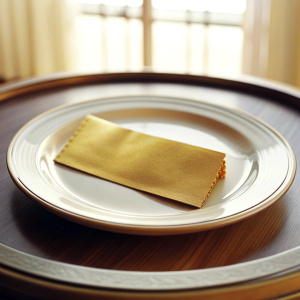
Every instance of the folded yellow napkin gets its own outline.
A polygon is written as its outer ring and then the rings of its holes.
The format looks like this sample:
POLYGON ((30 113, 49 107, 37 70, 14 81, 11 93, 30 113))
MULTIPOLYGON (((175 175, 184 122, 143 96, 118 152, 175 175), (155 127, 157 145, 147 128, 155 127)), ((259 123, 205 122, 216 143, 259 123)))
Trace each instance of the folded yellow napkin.
POLYGON ((118 125, 94 116, 88 115, 55 159, 56 162, 67 166, 99 177, 114 182, 139 190, 182 202, 199 208, 203 205, 217 180, 225 177, 225 154, 218 152, 137 132, 123 128, 118 125))

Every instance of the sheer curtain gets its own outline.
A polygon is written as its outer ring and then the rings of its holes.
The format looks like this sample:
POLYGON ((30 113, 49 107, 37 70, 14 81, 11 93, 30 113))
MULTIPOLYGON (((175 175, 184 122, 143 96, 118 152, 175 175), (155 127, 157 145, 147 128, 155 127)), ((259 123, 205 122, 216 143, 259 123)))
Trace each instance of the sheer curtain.
POLYGON ((0 76, 6 80, 24 77, 37 76, 69 69, 72 64, 72 53, 73 25, 76 12, 75 1, 71 0, 0 0, 0 76))
POLYGON ((244 60, 243 63, 244 73, 262 77, 300 87, 300 0, 290 0, 286 1, 280 0, 248 0, 245 18, 244 60))

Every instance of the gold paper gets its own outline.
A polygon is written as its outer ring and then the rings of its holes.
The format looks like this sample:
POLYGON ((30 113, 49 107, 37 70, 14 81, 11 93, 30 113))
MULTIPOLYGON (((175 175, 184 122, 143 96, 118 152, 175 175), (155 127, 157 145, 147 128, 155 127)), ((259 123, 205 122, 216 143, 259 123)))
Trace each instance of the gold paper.
POLYGON ((65 146, 55 159, 56 162, 119 184, 185 203, 200 208, 204 203, 217 179, 225 174, 224 153, 214 151, 190 145, 140 133, 123 128, 118 125, 94 116, 89 115, 84 120, 65 146))

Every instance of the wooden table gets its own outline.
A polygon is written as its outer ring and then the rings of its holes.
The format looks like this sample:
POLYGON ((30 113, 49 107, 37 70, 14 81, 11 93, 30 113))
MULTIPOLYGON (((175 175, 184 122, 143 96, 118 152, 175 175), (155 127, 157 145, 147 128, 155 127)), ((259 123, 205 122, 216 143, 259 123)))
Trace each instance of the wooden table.
MULTIPOLYGON (((268 298, 290 294, 297 295, 300 291, 300 271, 297 260, 300 256, 300 233, 300 174, 296 175, 295 181, 289 191, 276 203, 262 212, 243 221, 226 227, 198 233, 170 236, 139 236, 114 233, 88 228, 68 221, 50 213, 38 205, 16 187, 9 175, 6 164, 6 154, 9 143, 17 131, 27 122, 39 114, 59 105, 99 98, 115 96, 148 95, 173 96, 207 101, 235 108, 249 113, 268 123, 282 134, 291 145, 298 160, 300 156, 300 120, 299 115, 300 95, 298 91, 272 83, 247 78, 239 81, 187 75, 164 74, 146 72, 140 73, 95 74, 83 75, 56 75, 24 81, 4 86, 0 90, 0 191, 0 246, 4 246, 0 250, 0 283, 2 295, 24 298, 28 295, 45 298, 69 297, 74 299, 96 295, 114 299, 153 298, 213 299, 218 298, 227 299, 268 298), (290 250, 295 263, 284 275, 281 271, 273 278, 269 276, 236 284, 174 291, 137 291, 97 287, 45 278, 41 275, 28 273, 5 263, 5 254, 10 260, 20 261, 20 265, 41 264, 45 262, 65 263, 80 267, 91 267, 99 269, 138 272, 154 272, 211 269, 218 267, 237 266, 242 270, 241 263, 254 262, 263 262, 272 257, 271 265, 283 254, 287 256, 290 250)), ((45 264, 41 272, 53 265, 45 264)))

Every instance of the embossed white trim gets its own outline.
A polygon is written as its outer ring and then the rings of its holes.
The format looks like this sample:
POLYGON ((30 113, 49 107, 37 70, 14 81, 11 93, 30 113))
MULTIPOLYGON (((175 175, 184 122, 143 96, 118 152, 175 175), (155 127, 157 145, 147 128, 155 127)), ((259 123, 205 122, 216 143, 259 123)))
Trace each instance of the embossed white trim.
POLYGON ((47 280, 53 280, 58 281, 63 284, 73 284, 82 286, 115 289, 113 290, 149 291, 157 291, 184 290, 205 288, 236 284, 279 274, 296 268, 300 269, 300 247, 266 258, 250 262, 237 264, 229 266, 187 271, 157 272, 150 272, 124 271, 101 269, 79 266, 48 260, 28 254, 0 244, 0 264, 19 272, 40 277, 47 280))

